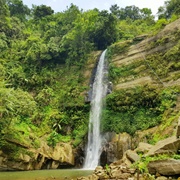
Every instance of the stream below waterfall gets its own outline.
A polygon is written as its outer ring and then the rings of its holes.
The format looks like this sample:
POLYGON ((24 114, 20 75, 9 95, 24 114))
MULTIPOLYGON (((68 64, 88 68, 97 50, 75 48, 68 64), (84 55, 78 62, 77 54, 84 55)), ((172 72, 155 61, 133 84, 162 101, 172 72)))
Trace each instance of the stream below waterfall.
POLYGON ((44 170, 26 171, 16 171, 0 172, 0 180, 55 180, 71 180, 78 177, 91 175, 94 172, 90 170, 74 169, 60 169, 58 170, 44 170))

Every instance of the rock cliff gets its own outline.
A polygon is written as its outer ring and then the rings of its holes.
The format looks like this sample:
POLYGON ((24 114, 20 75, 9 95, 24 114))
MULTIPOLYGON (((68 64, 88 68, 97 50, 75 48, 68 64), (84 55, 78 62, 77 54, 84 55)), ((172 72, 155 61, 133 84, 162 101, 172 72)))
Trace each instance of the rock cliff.
POLYGON ((118 76, 114 77, 113 91, 126 90, 132 89, 141 86, 152 86, 158 89, 162 90, 167 88, 172 89, 175 87, 178 89, 176 98, 177 97, 175 105, 166 110, 162 116, 162 119, 160 124, 152 128, 142 131, 138 131, 132 136, 121 134, 116 135, 108 144, 105 149, 107 153, 102 153, 106 157, 100 159, 106 159, 106 163, 108 164, 112 163, 109 167, 109 170, 107 167, 103 169, 99 168, 95 170, 94 176, 101 178, 102 175, 105 178, 121 178, 126 176, 125 179, 137 177, 137 171, 136 175, 129 173, 127 176, 121 171, 122 166, 128 167, 131 163, 144 161, 138 157, 137 153, 143 154, 145 158, 152 158, 148 166, 149 173, 161 176, 170 176, 179 175, 179 169, 180 161, 172 158, 173 156, 179 159, 180 144, 179 133, 180 101, 179 91, 180 89, 180 70, 179 57, 173 54, 179 47, 180 38, 179 34, 180 30, 180 19, 179 19, 169 24, 157 34, 152 36, 143 36, 144 40, 137 43, 137 38, 133 41, 121 42, 112 45, 111 50, 111 60, 110 64, 121 70, 118 76), (166 158, 162 160, 154 160, 157 155, 160 158, 166 158), (121 160, 114 164, 113 162, 119 159, 121 160), (171 60, 166 57, 171 56, 171 60), (114 171, 113 175, 109 173, 114 171))
POLYGON ((15 170, 29 170, 50 169, 54 169, 61 168, 65 166, 70 167, 74 166, 74 153, 71 145, 67 143, 57 143, 55 147, 54 148, 49 146, 48 146, 46 142, 42 140, 41 143, 40 148, 35 149, 33 148, 23 148, 23 149, 22 153, 15 155, 18 156, 13 158, 15 159, 11 159, 7 153, 2 151, 0 151, 0 171, 15 170))

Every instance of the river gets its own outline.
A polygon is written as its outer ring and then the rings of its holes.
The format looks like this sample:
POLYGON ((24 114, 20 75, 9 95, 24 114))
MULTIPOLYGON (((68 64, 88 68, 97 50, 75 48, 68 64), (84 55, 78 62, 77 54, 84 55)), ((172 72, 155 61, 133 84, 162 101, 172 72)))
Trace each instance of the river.
POLYGON ((93 171, 89 170, 75 169, 68 169, 64 170, 60 169, 62 170, 44 170, 28 171, 24 171, 4 172, 0 172, 0 180, 71 180, 78 177, 91 175, 93 171))

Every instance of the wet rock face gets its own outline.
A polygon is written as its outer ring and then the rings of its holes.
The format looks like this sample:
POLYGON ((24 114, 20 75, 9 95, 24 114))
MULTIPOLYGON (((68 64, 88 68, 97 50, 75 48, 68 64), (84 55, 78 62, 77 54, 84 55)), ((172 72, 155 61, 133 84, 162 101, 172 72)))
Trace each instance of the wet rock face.
POLYGON ((104 165, 109 164, 122 158, 124 153, 129 149, 131 149, 131 136, 129 134, 125 133, 119 133, 121 134, 116 134, 112 135, 110 140, 109 141, 103 148, 103 150, 100 159, 102 167, 103 166, 106 166, 104 165))
POLYGON ((0 154, 0 171, 13 170, 29 170, 48 169, 55 169, 59 168, 63 166, 71 167, 74 166, 74 157, 73 150, 70 144, 61 143, 55 144, 57 145, 53 148, 48 146, 46 142, 42 142, 41 147, 37 149, 27 149, 25 150, 25 154, 19 154, 19 157, 15 160, 9 159, 7 154, 6 153, 1 151, 0 154))

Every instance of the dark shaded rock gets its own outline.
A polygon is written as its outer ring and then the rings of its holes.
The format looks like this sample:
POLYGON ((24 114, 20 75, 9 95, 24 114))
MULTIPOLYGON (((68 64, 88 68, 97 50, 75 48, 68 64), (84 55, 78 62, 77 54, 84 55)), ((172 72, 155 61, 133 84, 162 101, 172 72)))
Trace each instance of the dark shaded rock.
POLYGON ((129 149, 131 149, 131 136, 129 134, 125 133, 117 134, 114 133, 109 136, 111 136, 108 140, 106 137, 108 143, 107 144, 103 146, 103 150, 100 159, 101 165, 104 166, 107 164, 109 164, 118 160, 122 158, 124 153, 129 149))
POLYGON ((133 41, 138 42, 143 40, 149 36, 146 34, 142 35, 140 35, 135 37, 133 40, 133 41))
POLYGON ((179 117, 178 123, 176 136, 178 138, 180 138, 180 119, 179 117))
POLYGON ((161 160, 153 161, 148 164, 148 169, 149 173, 154 175, 158 173, 165 176, 170 176, 179 175, 180 173, 180 160, 169 159, 167 160, 161 160))
POLYGON ((116 149, 117 151, 117 144, 113 142, 108 142, 110 143, 106 144, 106 146, 105 146, 100 158, 101 164, 101 165, 106 166, 104 165, 109 164, 115 161, 116 159, 117 161, 116 149))

